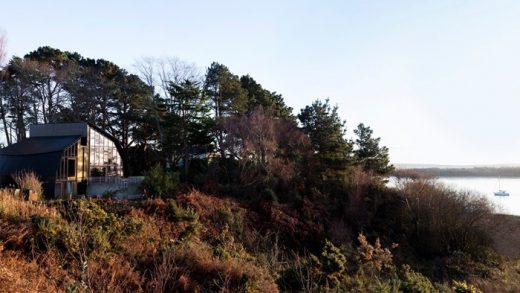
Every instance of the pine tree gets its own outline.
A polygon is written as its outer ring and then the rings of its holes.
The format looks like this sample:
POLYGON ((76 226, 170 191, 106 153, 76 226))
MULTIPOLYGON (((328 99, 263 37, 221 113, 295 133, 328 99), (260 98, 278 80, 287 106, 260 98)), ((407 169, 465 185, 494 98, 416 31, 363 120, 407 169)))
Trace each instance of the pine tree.
POLYGON ((179 83, 170 83, 169 89, 171 100, 166 101, 165 107, 167 112, 165 116, 166 145, 162 147, 167 150, 172 154, 173 161, 174 165, 182 159, 184 166, 184 173, 187 179, 189 171, 189 164, 193 153, 202 149, 206 152, 210 146, 211 140, 210 135, 211 121, 208 117, 209 108, 200 88, 199 83, 189 80, 179 83))
POLYGON ((326 182, 330 181, 342 184, 345 180, 352 162, 352 143, 345 138, 346 129, 345 122, 340 119, 337 106, 331 107, 328 99, 324 102, 317 100, 300 111, 298 118, 302 125, 304 130, 309 136, 314 149, 316 162, 313 172, 316 172, 319 176, 319 180, 326 182))
MULTIPOLYGON (((209 67, 206 74, 204 86, 204 95, 208 97, 215 121, 218 125, 225 117, 232 115, 239 115, 245 113, 247 109, 247 98, 246 93, 241 86, 238 76, 232 74, 227 67, 221 64, 214 62, 209 67)), ((220 129, 215 129, 215 137, 216 145, 222 158, 226 157, 222 146, 224 142, 225 136, 224 132, 220 129)))
POLYGON ((393 165, 390 164, 389 159, 388 148, 384 146, 379 146, 380 138, 372 138, 373 130, 361 122, 354 131, 357 137, 355 141, 355 148, 354 152, 356 163, 362 166, 365 171, 373 172, 378 175, 385 175, 389 173, 393 170, 393 165))

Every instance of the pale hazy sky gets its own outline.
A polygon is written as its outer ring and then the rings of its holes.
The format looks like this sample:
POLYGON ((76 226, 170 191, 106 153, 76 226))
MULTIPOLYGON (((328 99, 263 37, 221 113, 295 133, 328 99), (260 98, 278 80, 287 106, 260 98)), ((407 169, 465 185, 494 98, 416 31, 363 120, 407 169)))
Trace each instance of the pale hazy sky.
POLYGON ((8 33, 8 54, 23 55, 44 45, 77 52, 87 57, 107 59, 131 71, 133 62, 141 56, 174 56, 206 68, 213 60, 225 64, 236 74, 250 74, 265 87, 283 94, 288 105, 298 110, 318 98, 328 98, 339 107, 350 133, 359 122, 367 123, 389 148, 393 163, 473 164, 520 163, 520 60, 520 1, 480 0, 378 1, 242 1, 29 1, 4 1, 0 6, 0 27, 8 33))

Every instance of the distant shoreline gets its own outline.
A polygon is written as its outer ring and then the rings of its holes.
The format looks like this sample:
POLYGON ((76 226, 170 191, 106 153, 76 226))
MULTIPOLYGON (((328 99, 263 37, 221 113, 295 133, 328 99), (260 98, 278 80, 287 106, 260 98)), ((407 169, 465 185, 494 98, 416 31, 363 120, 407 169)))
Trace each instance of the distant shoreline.
POLYGON ((490 177, 495 178, 499 177, 506 178, 520 178, 520 167, 501 167, 497 168, 493 167, 473 167, 471 168, 409 168, 397 169, 394 173, 398 176, 411 177, 415 176, 424 177, 490 177))

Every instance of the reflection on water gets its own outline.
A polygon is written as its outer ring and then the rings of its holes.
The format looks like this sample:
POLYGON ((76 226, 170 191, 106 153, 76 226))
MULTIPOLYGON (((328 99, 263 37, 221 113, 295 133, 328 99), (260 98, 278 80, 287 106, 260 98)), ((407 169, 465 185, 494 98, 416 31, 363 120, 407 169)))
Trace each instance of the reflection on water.
POLYGON ((520 215, 520 178, 504 178, 500 179, 500 189, 507 191, 511 195, 507 196, 495 196, 494 193, 499 190, 499 180, 496 178, 468 177, 442 177, 437 179, 438 181, 459 189, 473 191, 486 197, 497 206, 498 212, 507 214, 520 215))

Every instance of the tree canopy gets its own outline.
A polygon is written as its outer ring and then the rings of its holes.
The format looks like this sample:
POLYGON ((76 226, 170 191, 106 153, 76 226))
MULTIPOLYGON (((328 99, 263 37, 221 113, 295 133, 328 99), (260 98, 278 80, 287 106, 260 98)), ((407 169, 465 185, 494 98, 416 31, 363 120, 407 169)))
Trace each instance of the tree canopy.
POLYGON ((347 138, 346 122, 340 118, 337 106, 332 106, 329 100, 317 100, 304 108, 295 116, 291 107, 287 106, 281 94, 266 89, 250 75, 236 75, 225 65, 215 62, 211 63, 203 76, 195 65, 173 58, 144 58, 136 64, 138 76, 107 60, 84 57, 77 52, 69 52, 46 46, 31 52, 22 57, 13 57, 0 72, 0 128, 8 145, 26 138, 28 127, 31 123, 88 122, 102 129, 117 141, 124 161, 129 166, 127 174, 140 174, 158 163, 170 169, 182 168, 184 179, 194 178, 194 172, 205 172, 198 177, 210 178, 214 173, 225 172, 227 179, 235 177, 245 184, 296 184, 305 178, 325 186, 331 183, 345 185, 352 168, 359 165, 366 171, 381 175, 387 174, 393 168, 389 163, 387 148, 379 145, 381 139, 372 137, 372 130, 361 123, 354 132, 357 136, 355 142, 347 138), (196 160, 198 168, 190 167, 196 160), (202 171, 200 161, 205 166, 202 171))

